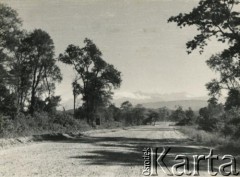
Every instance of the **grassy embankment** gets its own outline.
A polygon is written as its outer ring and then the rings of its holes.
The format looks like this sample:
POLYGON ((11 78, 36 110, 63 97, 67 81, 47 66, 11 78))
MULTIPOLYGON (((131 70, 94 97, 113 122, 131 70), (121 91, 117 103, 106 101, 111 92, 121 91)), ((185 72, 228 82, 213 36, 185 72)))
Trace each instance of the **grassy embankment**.
POLYGON ((191 139, 194 141, 210 147, 215 148, 221 151, 230 152, 235 154, 239 154, 240 152, 240 140, 238 139, 233 139, 230 137, 225 137, 219 133, 217 132, 205 132, 207 131, 197 129, 197 127, 193 126, 184 126, 179 128, 179 131, 186 135, 191 139))

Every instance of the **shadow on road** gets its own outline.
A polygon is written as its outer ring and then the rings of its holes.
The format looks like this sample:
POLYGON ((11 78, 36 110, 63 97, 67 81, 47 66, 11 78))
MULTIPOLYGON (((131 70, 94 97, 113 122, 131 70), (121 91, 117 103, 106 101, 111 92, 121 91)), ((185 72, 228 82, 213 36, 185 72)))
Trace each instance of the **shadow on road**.
MULTIPOLYGON (((92 149, 88 151, 88 155, 83 155, 79 154, 78 156, 73 156, 69 158, 73 158, 80 159, 84 164, 89 165, 104 165, 108 166, 112 165, 135 166, 143 166, 143 154, 142 150, 147 147, 158 147, 158 157, 162 151, 162 147, 171 147, 171 149, 164 160, 164 161, 169 169, 173 165, 182 161, 178 161, 174 160, 177 154, 183 154, 189 157, 190 170, 193 168, 193 155, 209 155, 209 149, 202 147, 197 146, 197 144, 189 141, 188 139, 158 139, 160 140, 152 139, 126 138, 122 137, 115 138, 103 137, 100 138, 84 138, 79 141, 82 143, 88 143, 95 144, 95 146, 100 146, 103 150, 96 150, 92 149)), ((207 165, 207 161, 200 162, 200 171, 207 171, 208 169, 207 165)), ((215 162, 215 166, 219 164, 219 162, 215 162)), ((74 141, 70 141, 67 143, 71 143, 74 141)), ((217 171, 216 167, 213 168, 217 171)))
MULTIPOLYGON (((164 160, 164 161, 168 167, 172 167, 172 165, 181 162, 181 161, 174 160, 176 155, 183 154, 189 157, 190 169, 192 168, 193 160, 193 155, 208 155, 210 150, 201 146, 197 143, 190 140, 186 138, 184 139, 170 138, 164 139, 160 138, 158 139, 127 137, 111 137, 107 136, 103 137, 84 136, 80 135, 81 136, 70 137, 66 137, 61 140, 58 137, 57 139, 51 138, 46 140, 57 143, 77 143, 86 144, 85 147, 89 147, 81 150, 86 152, 88 153, 82 153, 80 148, 79 155, 67 157, 72 159, 79 159, 82 165, 100 165, 109 166, 113 165, 130 166, 143 166, 143 154, 142 150, 147 147, 159 147, 158 154, 159 156, 162 151, 162 147, 171 147, 170 151, 164 160)), ((200 162, 200 170, 207 171, 207 160, 200 162)), ((174 131, 173 129, 165 128, 156 128, 155 132, 156 131, 174 131)), ((219 161, 215 161, 215 171, 217 166, 219 165, 219 161)), ((147 129, 143 129, 143 131, 150 131, 147 129)), ((130 131, 136 131, 135 129, 130 131)), ((218 154, 215 151, 214 154, 218 154)))

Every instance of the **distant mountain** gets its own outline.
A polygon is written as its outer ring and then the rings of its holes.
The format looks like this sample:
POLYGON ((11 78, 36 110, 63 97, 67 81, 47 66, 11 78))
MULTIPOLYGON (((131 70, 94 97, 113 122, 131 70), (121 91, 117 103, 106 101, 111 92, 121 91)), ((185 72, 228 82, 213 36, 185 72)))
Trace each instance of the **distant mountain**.
MULTIPOLYGON (((200 101, 204 100, 203 102, 207 102, 205 100, 206 100, 210 99, 206 96, 199 96, 197 97, 193 95, 184 92, 174 93, 166 93, 168 94, 160 93, 148 93, 139 91, 137 92, 116 92, 113 97, 113 104, 114 102, 116 106, 120 106, 124 101, 129 101, 134 105, 138 104, 155 105, 155 102, 157 106, 159 102, 160 103, 165 103, 165 104, 169 102, 170 105, 174 104, 173 108, 175 105, 174 101, 175 102, 177 100, 185 101, 186 100, 191 100, 200 101)), ((178 105, 178 103, 175 104, 178 105)), ((202 105, 201 102, 200 105, 202 105)), ((183 106, 185 105, 184 103, 183 106)))
POLYGON ((147 108, 151 108, 155 109, 163 107, 166 107, 173 110, 177 108, 179 106, 183 107, 183 109, 188 109, 190 107, 194 110, 196 111, 203 107, 207 106, 207 101, 205 100, 178 100, 176 101, 165 101, 155 102, 143 103, 142 105, 147 108))
MULTIPOLYGON (((190 107, 193 109, 191 110, 197 111, 201 108, 207 106, 207 104, 208 104, 206 100, 178 100, 174 101, 162 101, 154 102, 142 103, 141 105, 145 107, 145 108, 149 108, 156 109, 163 107, 167 107, 169 109, 174 110, 179 106, 180 106, 184 109, 188 109, 190 107)), ((67 112, 73 114, 73 109, 66 109, 67 112)), ((136 105, 135 103, 134 105, 136 105)))
MULTIPOLYGON (((181 106, 186 110, 189 106, 190 107, 194 110, 200 110, 198 109, 207 105, 208 96, 196 97, 190 94, 184 92, 174 93, 165 94, 159 93, 147 93, 139 91, 137 92, 116 92, 113 97, 112 103, 113 103, 118 107, 120 107, 122 103, 126 101, 130 101, 133 105, 141 104, 146 107, 149 108, 158 108, 166 106, 170 109, 176 109, 176 107, 181 106)), ((73 100, 71 97, 70 99, 62 101, 61 104, 58 109, 62 111, 64 107, 65 109, 66 110, 73 109, 73 100)), ((80 98, 77 101, 77 107, 81 106, 82 102, 80 98)))

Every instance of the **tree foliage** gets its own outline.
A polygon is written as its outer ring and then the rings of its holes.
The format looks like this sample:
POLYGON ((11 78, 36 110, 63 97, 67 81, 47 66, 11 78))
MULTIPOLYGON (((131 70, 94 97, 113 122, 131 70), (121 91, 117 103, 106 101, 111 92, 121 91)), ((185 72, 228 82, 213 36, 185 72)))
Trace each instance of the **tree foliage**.
POLYGON ((169 118, 170 112, 167 107, 163 107, 158 109, 159 116, 159 120, 165 121, 166 120, 169 118))
POLYGON ((177 125, 187 125, 189 124, 191 120, 186 116, 185 112, 181 106, 179 106, 176 110, 172 112, 171 116, 171 120, 176 122, 177 125))
POLYGON ((133 111, 133 107, 132 103, 131 103, 128 101, 124 101, 121 105, 121 107, 120 105, 122 119, 124 120, 126 125, 133 125, 134 123, 133 111))
POLYGON ((120 87, 121 81, 121 73, 112 65, 107 63, 102 57, 102 53, 92 41, 88 39, 84 39, 85 46, 81 48, 79 46, 71 45, 68 46, 64 54, 60 54, 59 60, 66 64, 71 65, 78 74, 77 83, 75 83, 75 86, 78 86, 78 90, 82 97, 83 102, 83 106, 86 111, 88 121, 90 121, 90 118, 93 118, 99 106, 103 106, 108 104, 111 98, 112 94, 112 89, 116 89, 116 88, 120 87))
MULTIPOLYGON (((9 51, 13 51, 15 47, 15 45, 18 39, 17 36, 22 33, 21 29, 20 29, 22 24, 17 12, 15 10, 8 6, 4 4, 0 3, 0 45, 0 49, 1 55, 7 54, 6 53, 6 49, 9 53, 9 51)), ((3 59, 2 56, 0 58, 3 59)))
POLYGON ((223 57, 219 54, 215 55, 214 55, 208 60, 207 61, 208 66, 214 71, 220 74, 220 75, 219 79, 214 79, 210 82, 206 84, 207 89, 209 90, 209 94, 213 97, 217 97, 221 96, 221 92, 222 90, 226 90, 229 92, 232 90, 236 90, 240 88, 240 62, 239 58, 233 57, 229 57, 221 58, 223 57))
POLYGON ((226 100, 225 107, 226 110, 229 110, 233 108, 234 107, 240 107, 240 91, 238 90, 233 90, 235 89, 231 90, 230 90, 228 94, 228 96, 226 100))
POLYGON ((157 111, 153 110, 149 110, 148 117, 149 121, 150 119, 153 124, 154 126, 156 122, 159 118, 159 113, 157 111))
POLYGON ((47 92, 50 99, 54 91, 55 87, 55 82, 59 82, 62 80, 61 73, 59 68, 56 64, 56 59, 54 59, 54 45, 52 40, 48 33, 39 29, 37 29, 27 35, 22 40, 21 45, 19 48, 17 59, 20 60, 13 69, 15 73, 19 74, 20 85, 21 84, 28 88, 23 88, 30 92, 30 102, 29 109, 30 113, 33 113, 36 105, 36 97, 40 97, 45 92, 47 92))
POLYGON ((240 34, 239 32, 240 14, 238 11, 240 0, 200 0, 198 6, 192 9, 192 11, 188 13, 180 13, 179 15, 170 17, 168 22, 176 22, 180 28, 187 26, 196 26, 199 33, 192 40, 187 42, 187 52, 190 53, 195 49, 199 49, 199 52, 202 53, 205 47, 211 39, 215 39, 221 43, 227 43, 228 47, 221 52, 217 54, 212 56, 207 62, 208 66, 213 70, 218 73, 220 73, 220 79, 214 79, 210 82, 206 84, 208 90, 210 95, 215 98, 221 95, 221 90, 226 89, 229 91, 239 89, 240 69, 240 34))
POLYGON ((39 29, 29 32, 25 30, 21 29, 21 21, 16 11, 9 7, 0 3, 0 71, 0 85, 2 92, 0 94, 1 99, 3 102, 2 107, 6 106, 10 104, 17 114, 21 111, 25 112, 28 105, 31 113, 33 113, 36 106, 37 99, 39 104, 40 104, 39 100, 43 100, 47 97, 51 98, 53 95, 55 87, 55 83, 61 81, 61 74, 60 70, 56 64, 56 60, 54 58, 54 45, 52 40, 48 33, 39 29), (44 92, 48 92, 48 96, 42 97, 44 92))
POLYGON ((193 40, 187 42, 187 47, 189 54, 193 50, 199 48, 202 53, 204 48, 207 44, 209 39, 215 37, 218 41, 223 42, 228 42, 229 48, 224 50, 221 54, 222 57, 231 57, 239 54, 240 36, 238 32, 240 19, 239 14, 240 14, 236 9, 239 4, 239 0, 200 0, 198 6, 192 9, 191 13, 180 13, 179 15, 170 17, 168 21, 171 22, 176 22, 179 27, 192 26, 196 26, 200 34, 196 35, 193 40))
POLYGON ((133 121, 135 125, 142 125, 144 121, 144 120, 147 116, 146 110, 147 112, 146 108, 145 108, 140 104, 139 104, 135 106, 133 110, 133 117, 134 121, 133 121))
POLYGON ((213 104, 209 103, 207 107, 201 108, 199 111, 199 115, 200 115, 197 120, 197 125, 198 123, 199 128, 208 131, 217 131, 218 129, 218 124, 221 123, 221 117, 224 113, 224 106, 221 104, 213 104))
POLYGON ((18 43, 18 36, 22 33, 21 28, 21 21, 18 16, 17 12, 8 6, 1 3, 0 4, 0 91, 0 99, 1 101, 0 106, 0 110, 4 112, 5 113, 9 112, 8 113, 12 115, 16 110, 15 109, 14 100, 14 96, 10 91, 8 87, 10 83, 11 77, 11 76, 9 72, 9 62, 12 61, 13 52, 15 49, 18 43))
POLYGON ((235 107, 228 110, 226 110, 222 117, 223 117, 224 123, 220 130, 220 131, 225 137, 228 136, 229 136, 235 139, 239 139, 240 135, 240 111, 239 107, 235 107))

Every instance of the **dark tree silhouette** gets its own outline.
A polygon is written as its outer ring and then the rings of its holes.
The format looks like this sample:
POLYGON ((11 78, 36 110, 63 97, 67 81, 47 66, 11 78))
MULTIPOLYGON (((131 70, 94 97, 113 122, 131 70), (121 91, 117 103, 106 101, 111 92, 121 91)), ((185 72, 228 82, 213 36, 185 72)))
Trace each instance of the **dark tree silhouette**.
POLYGON ((232 90, 236 90, 240 88, 240 82, 239 84, 240 74, 240 61, 238 58, 234 57, 228 57, 222 58, 222 56, 218 54, 216 55, 214 55, 208 60, 207 61, 208 66, 214 71, 220 74, 220 75, 219 79, 214 79, 210 82, 206 84, 207 89, 209 90, 209 94, 213 97, 219 97, 221 94, 221 92, 223 89, 228 91, 228 92, 232 90))
POLYGON ((55 88, 55 83, 61 81, 62 79, 60 70, 56 64, 56 60, 54 58, 54 45, 52 40, 48 34, 44 31, 38 29, 35 30, 24 38, 22 44, 22 54, 26 61, 24 65, 28 70, 28 79, 30 82, 30 100, 29 113, 33 114, 36 104, 36 100, 37 94, 40 95, 46 91, 47 91, 50 98, 55 88))
POLYGON ((238 90, 233 90, 235 89, 229 91, 227 99, 225 105, 225 109, 228 110, 229 110, 234 107, 240 107, 240 91, 238 90))
POLYGON ((17 12, 11 8, 1 3, 0 4, 0 91, 0 109, 6 113, 13 113, 16 111, 15 108, 17 109, 17 105, 15 103, 14 105, 16 99, 14 94, 10 93, 9 88, 9 87, 13 85, 13 79, 10 73, 9 74, 9 70, 8 65, 12 62, 14 54, 14 50, 15 50, 19 42, 19 37, 22 33, 21 29, 21 21, 18 16, 17 12))
POLYGON ((204 46, 206 46, 209 39, 215 37, 220 42, 228 42, 229 48, 224 50, 221 54, 225 59, 225 56, 230 56, 239 55, 240 35, 238 31, 239 22, 240 22, 239 12, 235 10, 239 5, 239 0, 200 0, 198 6, 194 8, 190 13, 181 13, 176 16, 170 17, 168 21, 171 22, 176 22, 180 28, 187 26, 196 26, 200 34, 196 35, 193 40, 187 42, 187 48, 189 53, 196 48, 200 48, 200 52, 203 52, 204 46))
POLYGON ((240 14, 237 10, 240 4, 240 0, 200 0, 198 6, 192 9, 192 11, 188 13, 180 13, 179 15, 170 17, 168 22, 176 22, 180 28, 187 26, 196 26, 200 33, 195 36, 193 40, 187 42, 187 52, 190 53, 196 49, 200 49, 199 52, 202 53, 205 47, 211 39, 215 39, 221 43, 227 43, 228 47, 218 54, 211 57, 207 62, 211 69, 215 71, 220 73, 220 79, 214 79, 206 85, 210 95, 215 98, 221 94, 221 90, 225 88, 229 91, 233 89, 239 89, 240 67, 240 34, 239 32, 240 14))
POLYGON ((78 86, 78 89, 82 95, 83 105, 84 110, 85 110, 88 123, 93 123, 94 118, 98 108, 108 104, 111 98, 112 94, 112 89, 120 87, 121 81, 121 73, 110 64, 103 60, 101 51, 97 47, 90 39, 84 39, 85 46, 81 49, 79 46, 71 45, 68 46, 64 54, 60 54, 59 60, 66 64, 72 65, 75 70, 78 74, 77 83, 73 84, 78 86))

